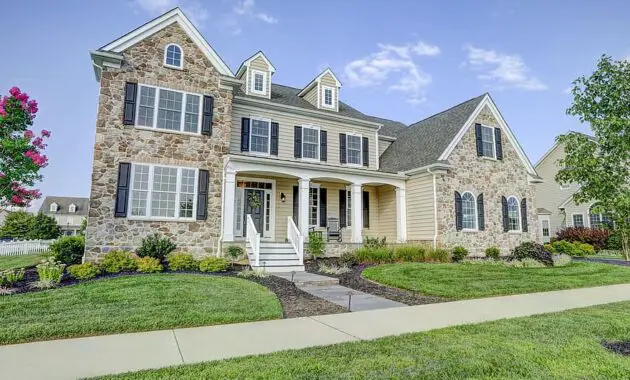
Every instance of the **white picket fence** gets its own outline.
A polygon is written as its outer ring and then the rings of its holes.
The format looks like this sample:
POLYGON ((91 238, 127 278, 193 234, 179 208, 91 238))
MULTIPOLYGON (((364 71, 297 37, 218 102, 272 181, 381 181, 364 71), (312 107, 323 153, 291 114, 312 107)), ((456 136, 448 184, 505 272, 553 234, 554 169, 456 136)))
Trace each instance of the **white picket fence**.
POLYGON ((49 246, 55 240, 24 240, 22 241, 18 241, 0 242, 0 256, 8 256, 21 255, 34 254, 44 252, 48 250, 49 246))

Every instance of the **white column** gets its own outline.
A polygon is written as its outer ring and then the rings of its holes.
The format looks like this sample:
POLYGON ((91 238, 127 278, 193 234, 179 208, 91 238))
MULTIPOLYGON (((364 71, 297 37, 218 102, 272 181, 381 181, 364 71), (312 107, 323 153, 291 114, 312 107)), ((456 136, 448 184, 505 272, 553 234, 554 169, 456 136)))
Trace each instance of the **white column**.
POLYGON ((299 216, 298 214, 299 221, 298 221, 300 233, 306 238, 308 238, 309 226, 309 200, 310 178, 300 178, 299 181, 299 216))
POLYGON ((232 171, 225 173, 224 188, 223 222, 223 241, 234 241, 234 226, 235 204, 236 181, 235 179, 236 173, 232 171))
POLYGON ((396 214, 397 240, 400 244, 406 242, 407 236, 407 232, 406 203, 406 198, 405 189, 396 187, 395 189, 396 195, 396 214))
POLYGON ((362 214, 362 192, 360 184, 351 184, 352 218, 352 243, 362 243, 362 231, 363 225, 362 214))

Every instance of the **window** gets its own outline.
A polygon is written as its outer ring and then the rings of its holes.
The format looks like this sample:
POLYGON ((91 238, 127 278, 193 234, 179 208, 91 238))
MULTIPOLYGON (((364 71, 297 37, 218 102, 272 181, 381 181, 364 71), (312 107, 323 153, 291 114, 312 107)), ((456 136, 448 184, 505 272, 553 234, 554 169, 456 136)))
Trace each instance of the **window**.
POLYGON ((347 163, 351 164, 362 165, 362 152, 361 148, 362 148, 361 144, 362 138, 360 135, 354 135, 348 134, 346 138, 347 140, 346 155, 347 153, 347 163))
POLYGON ((463 229, 472 230, 477 230, 476 204, 474 195, 470 192, 466 192, 462 194, 462 223, 463 229))
POLYGON ((601 214, 596 214, 590 213, 589 216, 590 227, 593 228, 598 228, 602 226, 602 218, 601 214))
POLYGON ((51 205, 50 203, 50 212, 57 212, 58 210, 58 205, 56 203, 52 203, 51 205))
POLYGON ((333 98, 333 91, 334 91, 332 87, 323 87, 323 106, 331 108, 336 108, 334 107, 333 98))
POLYGON ((74 224, 74 220, 73 217, 68 217, 67 219, 67 223, 68 225, 72 225, 74 224))
POLYGON ((549 225, 549 221, 547 220, 542 220, 542 236, 545 237, 549 237, 550 235, 549 225))
POLYGON ((514 197, 512 196, 507 199, 508 217, 508 223, 509 231, 521 231, 520 216, 520 206, 519 201, 514 197))
POLYGON ((134 164, 132 172, 132 185, 130 199, 130 216, 178 219, 192 219, 195 211, 196 203, 196 185, 197 169, 181 168, 165 166, 134 164))
POLYGON ((483 156, 488 157, 495 158, 495 139, 494 128, 490 127, 482 126, 482 140, 483 156))
POLYGON ((260 153, 264 153, 269 154, 270 150, 270 120, 261 119, 257 119, 251 118, 250 145, 250 152, 260 153))
POLYGON ((302 158, 310 159, 319 160, 319 141, 320 133, 319 128, 310 126, 302 126, 302 158))
POLYGON ((584 218, 583 214, 573 214, 572 218, 573 220, 573 226, 576 227, 584 227, 584 218))
POLYGON ((183 132, 198 133, 202 115, 200 111, 201 97, 200 95, 141 85, 139 89, 139 98, 137 112, 136 126, 183 132))
POLYGON ((71 204, 68 209, 68 212, 71 213, 75 213, 76 211, 76 206, 77 205, 71 204))
POLYGON ((309 190, 309 226, 313 227, 314 226, 319 226, 319 187, 311 187, 309 190))
POLYGON ((265 95, 266 93, 266 73, 261 71, 253 70, 252 71, 251 81, 251 85, 250 92, 265 95))
POLYGON ((182 50, 178 45, 174 44, 170 44, 166 46, 165 52, 164 65, 169 67, 178 68, 182 68, 183 58, 182 50))

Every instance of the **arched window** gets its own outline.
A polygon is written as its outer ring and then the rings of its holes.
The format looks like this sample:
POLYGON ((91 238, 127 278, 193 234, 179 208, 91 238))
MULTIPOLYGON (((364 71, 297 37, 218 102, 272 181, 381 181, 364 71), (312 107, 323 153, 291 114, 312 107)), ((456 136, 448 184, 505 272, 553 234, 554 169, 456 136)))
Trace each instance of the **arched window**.
POLYGON ((165 51, 164 64, 167 66, 177 68, 182 68, 183 62, 183 54, 181 49, 178 45, 174 44, 170 44, 166 46, 165 51))
POLYGON ((521 231, 520 214, 520 205, 518 200, 515 196, 510 196, 507 201, 508 221, 509 231, 521 231))
POLYGON ((462 225, 463 229, 477 229, 477 225, 476 204, 474 195, 470 192, 466 192, 462 194, 462 225))
POLYGON ((57 212, 58 210, 58 205, 55 203, 51 203, 50 206, 50 212, 57 212))
POLYGON ((71 213, 75 213, 76 211, 76 205, 72 204, 71 204, 68 209, 69 212, 71 213))

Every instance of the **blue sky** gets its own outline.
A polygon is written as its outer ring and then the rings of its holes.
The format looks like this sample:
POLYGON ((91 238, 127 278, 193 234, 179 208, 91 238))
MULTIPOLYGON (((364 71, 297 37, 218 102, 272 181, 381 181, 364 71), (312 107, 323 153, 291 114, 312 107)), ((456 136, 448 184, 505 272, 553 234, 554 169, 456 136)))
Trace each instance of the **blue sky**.
POLYGON ((605 7, 594 1, 414 1, 387 2, 365 1, 182 0, 70 1, 10 1, 2 6, 0 43, 5 53, 0 60, 0 92, 5 93, 15 84, 40 102, 40 110, 34 129, 50 129, 52 133, 48 150, 50 164, 43 172, 45 178, 40 187, 45 195, 89 196, 98 92, 88 52, 102 46, 174 6, 180 6, 193 20, 209 42, 234 72, 242 61, 262 49, 277 69, 273 79, 275 83, 303 87, 327 66, 331 67, 342 80, 341 99, 365 113, 412 123, 488 90, 533 163, 552 145, 555 136, 570 129, 588 132, 588 128, 564 113, 572 98, 565 92, 577 75, 591 73, 599 56, 605 53, 619 59, 630 56, 629 2, 607 1, 605 7))

